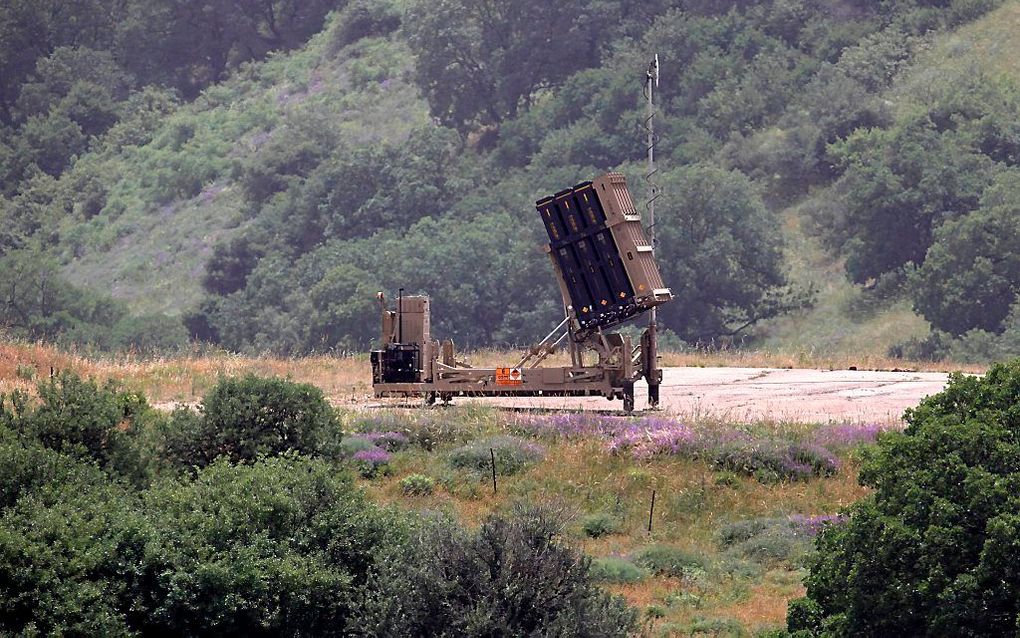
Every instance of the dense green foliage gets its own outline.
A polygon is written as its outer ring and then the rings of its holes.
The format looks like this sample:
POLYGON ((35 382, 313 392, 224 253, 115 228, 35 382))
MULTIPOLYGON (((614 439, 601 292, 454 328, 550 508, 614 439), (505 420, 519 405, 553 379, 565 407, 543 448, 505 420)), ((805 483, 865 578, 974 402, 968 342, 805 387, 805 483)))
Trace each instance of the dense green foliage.
POLYGON ((49 1, 8 3, 0 12, 0 256, 45 272, 56 300, 23 313, 16 297, 0 296, 0 322, 22 335, 112 348, 174 349, 189 335, 233 350, 287 353, 364 349, 376 337, 376 290, 431 294, 437 333, 466 345, 517 345, 543 335, 561 313, 557 287, 539 248, 545 240, 531 203, 537 198, 607 170, 622 170, 641 201, 644 107, 639 80, 652 51, 663 63, 658 99, 659 260, 678 301, 661 314, 664 326, 687 342, 709 343, 811 302, 812 282, 790 280, 777 211, 802 201, 814 231, 857 284, 894 279, 936 329, 986 345, 972 350, 1008 350, 1006 315, 1020 285, 1011 268, 996 261, 1006 244, 981 245, 990 228, 1016 221, 1007 174, 1018 158, 1017 92, 1011 83, 979 76, 932 81, 922 96, 897 96, 897 84, 936 32, 969 22, 998 5, 998 0, 801 0, 633 2, 629 0, 381 2, 362 0, 130 1, 92 0, 69 7, 49 1), (941 231, 949 222, 965 224, 972 232, 941 231), (127 301, 134 318, 105 293, 127 301), (946 278, 947 267, 968 274, 946 278))
POLYGON ((441 519, 428 524, 381 569, 378 592, 366 601, 364 629, 371 635, 457 635, 480 636, 509 635, 558 635, 623 636, 634 626, 636 614, 619 599, 608 597, 592 583, 589 559, 579 559, 575 551, 556 540, 561 531, 558 523, 543 511, 520 508, 512 518, 489 517, 476 532, 466 532, 441 519))
POLYGON ((180 408, 174 412, 166 431, 166 459, 175 464, 203 467, 221 456, 233 462, 251 462, 262 456, 292 451, 304 454, 320 453, 328 446, 327 442, 336 438, 335 432, 339 427, 332 409, 319 388, 306 384, 299 384, 279 379, 247 376, 239 379, 230 378, 222 379, 205 398, 197 413, 188 408, 180 408))
MULTIPOLYGON (((331 429, 339 439, 337 418, 317 389, 280 380, 249 378, 221 381, 205 399, 202 413, 178 412, 170 418, 150 409, 139 395, 64 374, 40 385, 38 402, 22 394, 0 398, 0 633, 14 635, 153 635, 239 636, 519 634, 624 636, 634 627, 635 615, 621 600, 596 588, 586 558, 559 540, 560 527, 546 513, 529 510, 490 519, 475 533, 448 522, 384 509, 370 503, 353 482, 345 464, 315 449, 331 429), (183 440, 189 443, 195 459, 184 458, 183 440)), ((425 493, 433 480, 420 475, 413 493, 425 493)))
POLYGON ((850 508, 844 523, 828 527, 817 539, 818 552, 806 581, 808 595, 790 606, 789 629, 811 635, 1013 635, 1020 616, 1017 570, 1020 532, 1018 492, 1020 471, 1020 360, 995 366, 983 377, 954 375, 945 391, 929 398, 907 413, 908 427, 904 433, 891 433, 879 438, 878 452, 863 465, 860 480, 875 492, 850 508))

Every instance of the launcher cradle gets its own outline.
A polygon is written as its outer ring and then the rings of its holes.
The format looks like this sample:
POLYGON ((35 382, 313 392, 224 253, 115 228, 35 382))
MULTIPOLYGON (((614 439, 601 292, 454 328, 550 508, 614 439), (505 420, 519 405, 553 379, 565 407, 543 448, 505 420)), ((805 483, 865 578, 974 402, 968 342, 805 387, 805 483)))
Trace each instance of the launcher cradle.
POLYGON ((378 397, 424 397, 427 403, 448 402, 459 396, 601 396, 611 400, 622 399, 625 412, 634 410, 634 385, 643 378, 648 383, 650 407, 657 406, 662 375, 657 363, 656 328, 652 321, 635 344, 629 335, 605 331, 671 300, 672 293, 664 284, 622 173, 611 173, 537 201, 536 206, 551 241, 546 247, 559 284, 565 312, 564 320, 540 342, 506 367, 490 369, 475 368, 457 359, 453 342, 432 339, 430 323, 430 300, 425 295, 399 296, 395 308, 390 310, 382 293, 378 293, 382 309, 382 348, 371 352, 374 394, 378 397), (570 366, 542 366, 545 359, 563 347, 570 354, 570 366))

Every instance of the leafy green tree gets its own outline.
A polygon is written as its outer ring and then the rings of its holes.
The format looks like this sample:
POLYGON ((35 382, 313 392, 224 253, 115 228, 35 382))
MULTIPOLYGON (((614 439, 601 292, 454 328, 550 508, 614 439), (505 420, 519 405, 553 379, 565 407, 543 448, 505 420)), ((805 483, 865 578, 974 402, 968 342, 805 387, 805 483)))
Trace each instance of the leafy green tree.
POLYGON ((83 47, 59 47, 46 57, 38 60, 33 73, 21 87, 16 108, 23 118, 56 110, 63 112, 76 121, 88 135, 96 135, 107 129, 117 118, 118 114, 113 104, 125 100, 134 80, 120 68, 109 51, 99 51, 83 47))
POLYGON ((662 196, 656 206, 657 256, 666 283, 676 296, 676 301, 663 307, 660 315, 666 326, 688 341, 704 341, 739 332, 758 321, 773 316, 800 302, 790 291, 783 268, 780 239, 775 220, 766 208, 749 180, 741 174, 706 165, 696 165, 664 174, 661 180, 662 196))
POLYGON ((377 556, 401 536, 399 519, 372 506, 346 476, 325 463, 290 454, 235 467, 222 458, 190 479, 165 482, 144 495, 144 510, 154 530, 151 549, 136 562, 139 575, 123 604, 133 611, 133 625, 143 633, 207 635, 344 635, 345 625, 354 612, 359 594, 367 585, 377 556))
POLYGON ((929 250, 922 266, 912 273, 914 307, 936 328, 958 336, 972 329, 999 332, 1020 290, 1020 189, 1016 187, 1017 169, 1002 174, 984 194, 980 208, 963 218, 946 223, 936 232, 935 241, 929 250))
POLYGON ((140 394, 124 391, 111 381, 102 386, 92 379, 86 380, 71 372, 64 371, 54 377, 38 384, 39 404, 30 403, 24 395, 11 395, 10 408, 0 404, 0 423, 22 437, 30 450, 33 443, 73 458, 93 461, 103 468, 134 480, 144 481, 146 471, 135 442, 150 410, 145 400, 140 394))
POLYGON ((43 446, 36 440, 19 435, 17 431, 26 409, 27 395, 0 396, 0 458, 5 459, 0 465, 0 510, 13 506, 20 497, 57 485, 84 483, 100 483, 108 479, 99 468, 92 464, 43 446))
POLYGON ((128 607, 121 602, 135 576, 132 568, 137 556, 144 555, 145 524, 134 508, 134 499, 123 487, 106 481, 70 480, 23 497, 0 515, 0 631, 11 634, 40 634, 133 636, 125 615, 128 607))
POLYGON ((328 271, 307 293, 313 312, 308 318, 310 325, 310 338, 309 347, 314 348, 317 342, 327 347, 339 347, 346 350, 358 351, 377 339, 380 329, 378 322, 380 310, 374 294, 381 288, 376 282, 376 277, 361 269, 347 264, 340 264, 328 271))
POLYGON ((942 134, 926 115, 887 130, 858 130, 836 146, 836 154, 845 173, 835 185, 841 205, 836 216, 815 220, 826 227, 822 232, 830 244, 840 246, 847 256, 846 269, 851 280, 862 283, 911 263, 921 265, 934 238, 935 229, 947 220, 960 217, 976 209, 981 195, 995 172, 990 158, 973 150, 951 132, 942 134))
POLYGON ((1020 360, 993 366, 984 377, 953 375, 947 388, 906 413, 908 427, 904 432, 881 435, 877 451, 863 466, 859 480, 875 492, 849 509, 844 523, 830 527, 817 538, 818 552, 806 579, 807 597, 791 605, 788 621, 790 631, 804 631, 811 635, 1012 635, 1020 618, 1020 587, 1016 567, 1020 556, 1017 542, 1020 475, 1020 360))
POLYGON ((138 495, 110 482, 69 481, 22 497, 0 517, 0 632, 96 635, 343 635, 379 557, 402 537, 402 520, 369 504, 348 478, 325 463, 290 454, 234 467, 224 458, 192 476, 165 480, 138 495))
POLYGON ((416 58, 417 79, 430 105, 431 113, 444 123, 464 131, 483 125, 498 125, 531 107, 538 90, 559 84, 574 71, 594 64, 598 59, 597 42, 594 35, 597 26, 588 19, 588 3, 578 0, 558 3, 530 2, 505 3, 492 0, 443 0, 439 2, 413 2, 403 25, 416 58))

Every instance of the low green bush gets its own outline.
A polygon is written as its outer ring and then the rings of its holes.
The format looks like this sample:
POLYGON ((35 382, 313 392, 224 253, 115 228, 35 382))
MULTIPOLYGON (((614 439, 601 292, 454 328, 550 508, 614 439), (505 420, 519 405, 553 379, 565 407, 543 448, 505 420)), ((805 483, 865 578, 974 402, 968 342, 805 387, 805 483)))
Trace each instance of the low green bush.
POLYGON ((607 513, 596 513, 586 516, 581 522, 582 530, 586 536, 593 538, 599 538, 603 536, 619 532, 620 523, 617 518, 607 513))
POLYGON ((427 475, 419 474, 412 474, 402 479, 399 484, 403 494, 410 496, 425 496, 430 495, 434 492, 435 486, 435 480, 427 475))
POLYGON ((788 518, 757 518, 730 523, 722 526, 717 535, 718 544, 732 556, 750 560, 766 567, 771 567, 782 564, 794 567, 800 566, 809 552, 814 535, 788 518))
POLYGON ((629 560, 619 557, 604 557, 593 559, 591 563, 591 572, 592 578, 600 582, 617 583, 635 583, 643 579, 646 574, 642 569, 629 560))
POLYGON ((508 517, 491 516, 475 531, 468 531, 443 518, 428 520, 379 572, 378 587, 361 605, 357 626, 361 635, 412 636, 456 635, 461 636, 515 636, 552 635, 625 636, 635 629, 635 612, 619 597, 607 594, 595 583, 587 558, 561 540, 561 525, 545 511, 518 507, 508 517))
POLYGON ((691 570, 703 570, 705 566, 703 558, 682 549, 666 545, 651 545, 637 552, 634 558, 634 562, 657 575, 673 577, 682 577, 691 570))

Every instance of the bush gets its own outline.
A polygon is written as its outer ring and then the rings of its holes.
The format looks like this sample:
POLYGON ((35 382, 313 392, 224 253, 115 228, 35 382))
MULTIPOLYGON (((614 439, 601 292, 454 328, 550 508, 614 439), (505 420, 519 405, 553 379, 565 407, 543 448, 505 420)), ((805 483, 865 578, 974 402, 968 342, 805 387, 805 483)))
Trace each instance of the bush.
POLYGON ((425 496, 430 495, 434 492, 435 484, 435 480, 427 475, 419 474, 412 474, 401 480, 399 484, 404 495, 413 496, 425 496))
POLYGON ((585 517, 582 521, 582 529, 586 536, 593 538, 599 538, 603 536, 619 532, 619 522, 614 516, 604 513, 596 513, 585 517))
POLYGON ((91 484, 100 483, 106 479, 100 470, 91 464, 82 462, 60 453, 46 448, 36 442, 24 439, 10 432, 0 428, 0 450, 0 459, 4 459, 0 466, 0 509, 14 505, 19 498, 45 486, 57 486, 70 483, 91 484))
POLYGON ((99 635, 124 636, 132 634, 128 617, 132 587, 138 585, 137 560, 144 552, 145 541, 151 537, 147 526, 137 511, 134 500, 122 487, 101 480, 55 483, 47 493, 28 494, 0 516, 0 635, 99 635))
POLYGON ((110 483, 68 483, 50 495, 24 497, 0 519, 0 633, 103 635, 341 635, 369 581, 377 556, 401 539, 402 522, 369 504, 347 478, 323 462, 291 454, 233 467, 223 458, 189 478, 165 481, 138 496, 110 483))
POLYGON ((500 475, 513 475, 523 470, 526 466, 543 458, 544 452, 540 446, 516 437, 508 436, 496 436, 474 442, 453 450, 448 457, 449 464, 456 469, 469 469, 481 471, 491 471, 493 454, 495 457, 496 473, 500 475))
POLYGON ((800 566, 811 549, 811 542, 818 533, 827 526, 840 523, 843 519, 834 515, 808 516, 795 515, 783 518, 762 518, 739 521, 722 526, 717 534, 719 545, 731 555, 749 559, 766 567, 772 567, 778 564, 785 564, 792 567, 800 566))
POLYGON ((675 547, 664 545, 653 545, 643 549, 637 553, 634 560, 636 564, 646 568, 653 573, 657 575, 673 577, 682 577, 692 570, 703 570, 705 565, 702 557, 690 553, 684 550, 675 547))
POLYGON ((401 23, 400 10, 395 3, 388 1, 382 2, 375 0, 355 0, 347 4, 336 19, 330 33, 331 41, 331 49, 335 52, 359 39, 371 36, 384 36, 397 29, 401 23))
POLYGON ((389 453, 380 448, 374 446, 371 448, 358 451, 352 457, 353 461, 357 464, 358 470, 362 477, 368 479, 374 478, 382 474, 387 474, 390 457, 389 453))
POLYGON ((112 381, 100 387, 95 380, 85 380, 71 372, 64 371, 55 377, 38 384, 39 404, 31 406, 26 396, 15 393, 10 397, 8 409, 6 399, 0 396, 0 421, 27 439, 36 441, 44 447, 78 458, 95 460, 100 466, 126 474, 132 474, 137 470, 139 460, 133 445, 136 421, 149 409, 142 395, 123 391, 112 381))
POLYGON ((739 440, 723 445, 713 452, 714 463, 717 468, 753 476, 763 483, 775 482, 781 480, 803 480, 816 476, 828 476, 837 472, 840 464, 837 458, 825 448, 817 445, 766 440, 739 440))
POLYGON ((645 577, 643 570, 629 560, 618 557, 593 558, 591 565, 591 574, 593 579, 601 582, 616 583, 636 583, 645 577))
POLYGON ((339 428, 335 413, 318 388, 281 379, 261 378, 250 375, 239 379, 222 379, 204 399, 200 416, 178 410, 173 416, 167 442, 167 456, 176 464, 203 467, 222 455, 234 462, 251 461, 262 455, 278 454, 291 449, 308 455, 321 452, 330 430, 339 428))
POLYGON ((382 435, 388 433, 399 434, 407 438, 407 443, 428 451, 432 451, 445 444, 464 443, 472 439, 477 429, 465 418, 458 415, 444 414, 419 413, 411 417, 393 412, 382 412, 369 416, 358 417, 354 422, 354 427, 360 436, 382 435))
POLYGON ((605 593, 594 583, 587 558, 559 541, 561 526, 543 511, 517 508, 510 518, 489 517, 476 532, 467 532, 442 519, 427 522, 413 540, 392 556, 380 574, 380 587, 366 600, 357 623, 359 632, 370 635, 577 635, 624 636, 635 627, 635 613, 619 598, 605 593))
POLYGON ((786 564, 792 566, 797 566, 810 547, 809 538, 798 536, 794 530, 788 526, 774 526, 734 546, 733 551, 740 556, 770 567, 780 564, 786 564))
POLYGON ((890 433, 879 438, 877 449, 863 464, 859 481, 875 491, 850 509, 842 524, 826 526, 816 540, 817 553, 806 581, 807 599, 791 607, 788 622, 791 631, 851 635, 1003 635, 1015 633, 1020 607, 1020 581, 1016 569, 1020 531, 1020 433, 1020 359, 1007 365, 994 365, 984 377, 952 375, 947 388, 906 413, 907 429, 902 433, 890 433))

